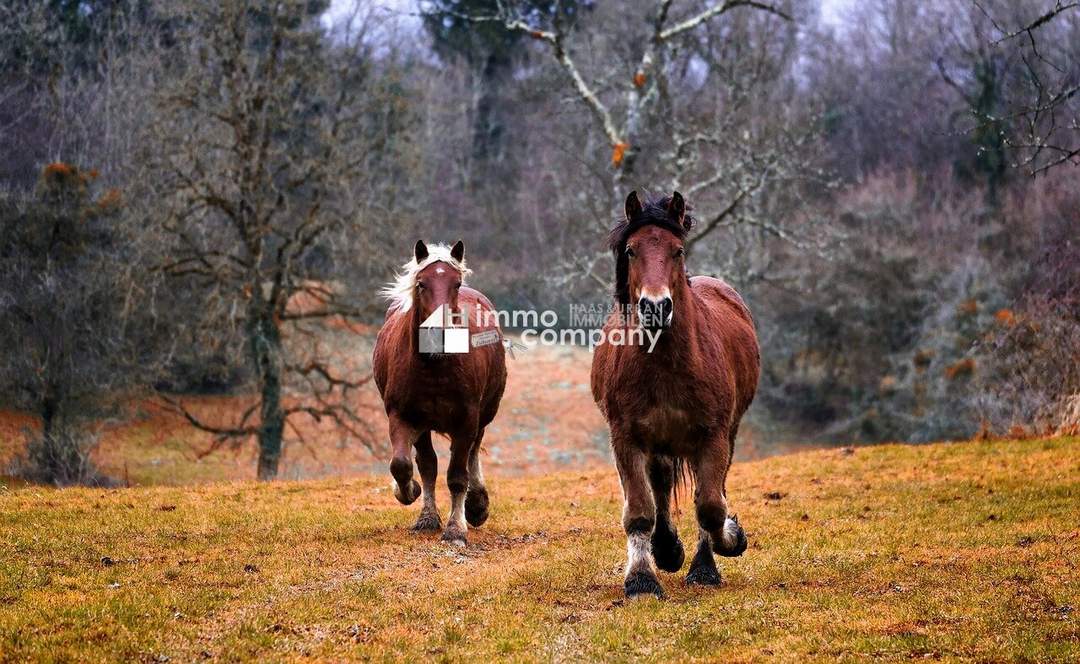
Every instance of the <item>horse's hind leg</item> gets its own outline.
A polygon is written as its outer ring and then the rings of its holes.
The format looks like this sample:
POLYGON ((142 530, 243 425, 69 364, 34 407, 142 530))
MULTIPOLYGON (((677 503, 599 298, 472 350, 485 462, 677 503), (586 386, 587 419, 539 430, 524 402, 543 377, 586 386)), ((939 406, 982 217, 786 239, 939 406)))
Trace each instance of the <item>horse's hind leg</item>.
POLYGON ((436 504, 435 493, 438 463, 437 456, 432 445, 430 432, 424 432, 419 438, 415 446, 416 455, 416 465, 421 478, 423 502, 420 514, 412 530, 418 532, 438 532, 441 528, 441 520, 436 504))
POLYGON ((659 455, 652 455, 649 462, 649 479, 656 507, 656 523, 651 538, 651 549, 656 565, 664 571, 675 572, 681 568, 685 557, 684 550, 671 515, 671 500, 675 482, 677 481, 675 463, 671 457, 659 455))
POLYGON ((660 597, 663 591, 655 572, 650 540, 656 522, 656 507, 648 476, 647 456, 639 449, 613 432, 615 457, 624 495, 623 524, 627 537, 627 561, 625 570, 624 589, 628 598, 650 594, 660 597))
POLYGON ((411 455, 413 445, 418 439, 420 432, 407 424, 395 415, 391 415, 389 419, 390 436, 393 451, 393 455, 390 465, 390 471, 395 481, 394 488, 394 496, 403 504, 408 505, 413 503, 421 494, 421 487, 413 478, 414 465, 411 455))
POLYGON ((468 467, 469 471, 468 488, 465 503, 465 515, 468 525, 478 527, 485 523, 489 514, 489 497, 484 481, 480 457, 481 445, 484 431, 482 428, 470 452, 468 467))

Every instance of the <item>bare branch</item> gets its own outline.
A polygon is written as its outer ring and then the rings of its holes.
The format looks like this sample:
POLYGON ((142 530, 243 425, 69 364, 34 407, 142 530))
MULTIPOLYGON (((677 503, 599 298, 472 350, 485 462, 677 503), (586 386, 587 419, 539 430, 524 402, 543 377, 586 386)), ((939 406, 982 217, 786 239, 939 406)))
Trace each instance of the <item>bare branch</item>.
POLYGON ((785 12, 772 5, 752 0, 730 0, 719 5, 715 5, 697 15, 660 32, 659 39, 665 41, 695 28, 713 18, 738 7, 749 7, 759 9, 778 16, 788 21, 792 20, 791 16, 785 12))

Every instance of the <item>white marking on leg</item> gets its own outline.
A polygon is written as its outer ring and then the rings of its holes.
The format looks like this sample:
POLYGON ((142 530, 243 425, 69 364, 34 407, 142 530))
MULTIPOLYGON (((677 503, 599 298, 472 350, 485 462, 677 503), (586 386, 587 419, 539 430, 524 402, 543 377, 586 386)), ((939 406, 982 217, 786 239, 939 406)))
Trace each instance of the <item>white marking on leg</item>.
POLYGON ((429 512, 437 514, 437 509, 435 496, 436 482, 436 478, 432 477, 430 480, 426 479, 422 479, 423 497, 422 512, 429 512))
POLYGON ((470 488, 484 486, 484 480, 483 473, 478 451, 470 457, 469 468, 469 484, 470 488))
POLYGON ((647 572, 655 576, 655 571, 651 549, 650 536, 646 533, 634 533, 627 536, 627 563, 625 571, 625 577, 629 577, 633 574, 639 572, 647 572))
POLYGON ((725 550, 732 550, 738 545, 738 539, 739 525, 731 517, 727 517, 722 530, 722 543, 725 550))
MULTIPOLYGON (((467 533, 468 528, 466 523, 464 505, 466 492, 461 492, 452 496, 452 507, 448 521, 447 530, 459 533, 464 537, 467 533)), ((460 539, 456 542, 460 544, 460 539)))

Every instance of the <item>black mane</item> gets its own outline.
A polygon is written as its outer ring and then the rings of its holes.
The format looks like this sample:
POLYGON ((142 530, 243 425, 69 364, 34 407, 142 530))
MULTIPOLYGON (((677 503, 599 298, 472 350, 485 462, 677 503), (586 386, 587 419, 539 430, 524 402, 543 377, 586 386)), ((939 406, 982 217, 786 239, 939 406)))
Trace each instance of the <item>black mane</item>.
POLYGON ((689 204, 682 224, 671 218, 668 212, 671 196, 650 197, 642 205, 641 212, 632 219, 627 219, 624 215, 609 233, 608 243, 609 249, 613 252, 616 262, 615 297, 620 304, 629 304, 629 262, 626 252, 626 243, 635 232, 646 226, 657 226, 672 233, 681 240, 685 240, 689 230, 694 225, 694 220, 689 213, 690 208, 689 204))

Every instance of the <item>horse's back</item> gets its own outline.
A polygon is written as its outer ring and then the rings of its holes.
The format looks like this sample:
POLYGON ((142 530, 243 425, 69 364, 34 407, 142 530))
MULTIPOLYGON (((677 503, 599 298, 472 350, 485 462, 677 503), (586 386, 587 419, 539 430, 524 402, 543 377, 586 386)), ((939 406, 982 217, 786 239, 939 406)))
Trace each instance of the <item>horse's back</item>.
POLYGON ((721 279, 715 277, 698 275, 690 278, 691 289, 713 307, 721 307, 730 311, 735 315, 740 317, 753 326, 753 320, 749 309, 742 298, 734 288, 721 279))
POLYGON ((720 279, 708 276, 696 276, 691 278, 691 289, 704 305, 710 325, 715 330, 728 366, 732 372, 736 383, 739 416, 748 407, 756 391, 760 370, 760 351, 752 315, 744 300, 732 286, 720 279))
POLYGON ((482 427, 494 419, 505 388, 507 373, 505 359, 505 351, 494 305, 484 294, 477 290, 464 286, 459 290, 459 305, 469 310, 470 343, 471 347, 466 357, 479 382, 483 384, 483 395, 480 414, 482 427), (487 333, 488 338, 480 345, 472 346, 472 338, 479 333, 487 333))
POLYGON ((495 309, 491 301, 481 292, 467 286, 462 286, 459 292, 459 306, 468 307, 471 315, 470 327, 482 331, 493 329, 498 330, 497 319, 494 315, 495 309), (478 316, 473 312, 477 308, 484 312, 489 312, 493 315, 484 315, 478 316))

